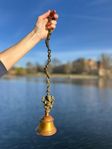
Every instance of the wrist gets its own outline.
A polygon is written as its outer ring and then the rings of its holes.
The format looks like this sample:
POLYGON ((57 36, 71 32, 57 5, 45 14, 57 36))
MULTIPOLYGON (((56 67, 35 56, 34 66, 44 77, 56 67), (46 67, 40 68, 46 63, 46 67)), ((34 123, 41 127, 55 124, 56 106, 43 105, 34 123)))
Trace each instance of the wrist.
POLYGON ((41 41, 42 40, 40 31, 39 30, 37 26, 35 26, 33 30, 33 34, 35 38, 39 41, 41 41))

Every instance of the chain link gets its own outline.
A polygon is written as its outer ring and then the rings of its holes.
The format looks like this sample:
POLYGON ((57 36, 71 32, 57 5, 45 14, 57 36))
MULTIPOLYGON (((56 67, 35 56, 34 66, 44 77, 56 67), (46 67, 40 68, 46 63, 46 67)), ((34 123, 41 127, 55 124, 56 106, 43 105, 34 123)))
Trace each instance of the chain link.
POLYGON ((45 41, 46 46, 48 50, 48 59, 44 69, 44 71, 46 75, 47 91, 46 89, 47 96, 48 95, 50 95, 50 75, 48 71, 48 68, 51 61, 51 50, 49 44, 50 39, 51 35, 51 31, 49 29, 48 31, 48 35, 45 41))
POLYGON ((53 96, 50 95, 50 82, 51 84, 50 79, 50 75, 48 71, 49 65, 51 61, 51 50, 49 44, 50 39, 51 35, 51 30, 48 30, 48 34, 46 39, 45 42, 46 46, 48 50, 48 57, 47 62, 44 68, 44 71, 46 75, 46 83, 47 85, 46 96, 44 96, 42 97, 42 101, 44 104, 45 111, 45 115, 49 115, 50 110, 51 111, 54 101, 55 100, 53 96))

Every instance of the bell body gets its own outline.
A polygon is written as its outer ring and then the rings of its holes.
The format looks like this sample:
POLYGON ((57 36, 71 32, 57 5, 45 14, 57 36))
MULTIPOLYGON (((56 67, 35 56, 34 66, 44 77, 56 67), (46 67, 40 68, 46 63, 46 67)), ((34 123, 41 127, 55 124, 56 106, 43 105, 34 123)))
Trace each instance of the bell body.
POLYGON ((54 118, 52 116, 48 115, 44 116, 41 120, 38 128, 37 129, 37 134, 44 136, 49 136, 54 135, 57 131, 57 130, 54 124, 54 118))

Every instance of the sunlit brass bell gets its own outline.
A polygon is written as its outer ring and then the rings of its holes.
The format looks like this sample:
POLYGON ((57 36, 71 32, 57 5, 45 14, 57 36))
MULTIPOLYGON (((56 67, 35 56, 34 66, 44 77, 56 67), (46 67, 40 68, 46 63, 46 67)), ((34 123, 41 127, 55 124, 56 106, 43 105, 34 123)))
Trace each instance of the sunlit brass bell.
POLYGON ((48 115, 49 116, 44 116, 41 120, 38 128, 37 129, 37 134, 44 136, 50 136, 55 134, 57 130, 54 125, 54 120, 52 116, 48 115))
MULTIPOLYGON (((44 117, 42 118, 38 127, 36 130, 37 134, 41 135, 42 136, 50 136, 55 134, 57 130, 54 124, 54 118, 49 114, 51 110, 55 99, 54 100, 54 96, 51 96, 50 91, 50 75, 48 71, 48 67, 50 62, 51 62, 51 50, 49 46, 49 43, 52 30, 48 30, 48 34, 46 40, 45 39, 46 46, 48 50, 48 59, 44 69, 45 75, 46 73, 46 79, 47 87, 46 94, 47 92, 46 96, 44 96, 42 97, 42 101, 44 105, 45 113, 44 117)), ((50 22, 53 18, 54 20, 54 16, 56 12, 55 11, 51 11, 50 16, 48 18, 48 22, 50 22)))

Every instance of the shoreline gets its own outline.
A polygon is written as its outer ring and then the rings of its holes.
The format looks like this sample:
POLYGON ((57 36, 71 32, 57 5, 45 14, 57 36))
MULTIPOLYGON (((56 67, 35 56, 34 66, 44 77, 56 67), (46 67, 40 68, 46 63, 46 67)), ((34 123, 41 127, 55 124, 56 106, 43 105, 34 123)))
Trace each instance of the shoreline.
MULTIPOLYGON (((50 77, 53 78, 58 78, 73 79, 99 79, 100 77, 96 75, 92 75, 78 74, 51 74, 50 77)), ((11 79, 19 77, 33 77, 31 78, 35 77, 34 78, 38 77, 41 78, 39 77, 44 78, 46 77, 45 74, 41 73, 37 73, 39 74, 35 74, 23 75, 9 75, 9 74, 2 77, 2 78, 7 79, 11 79)))

